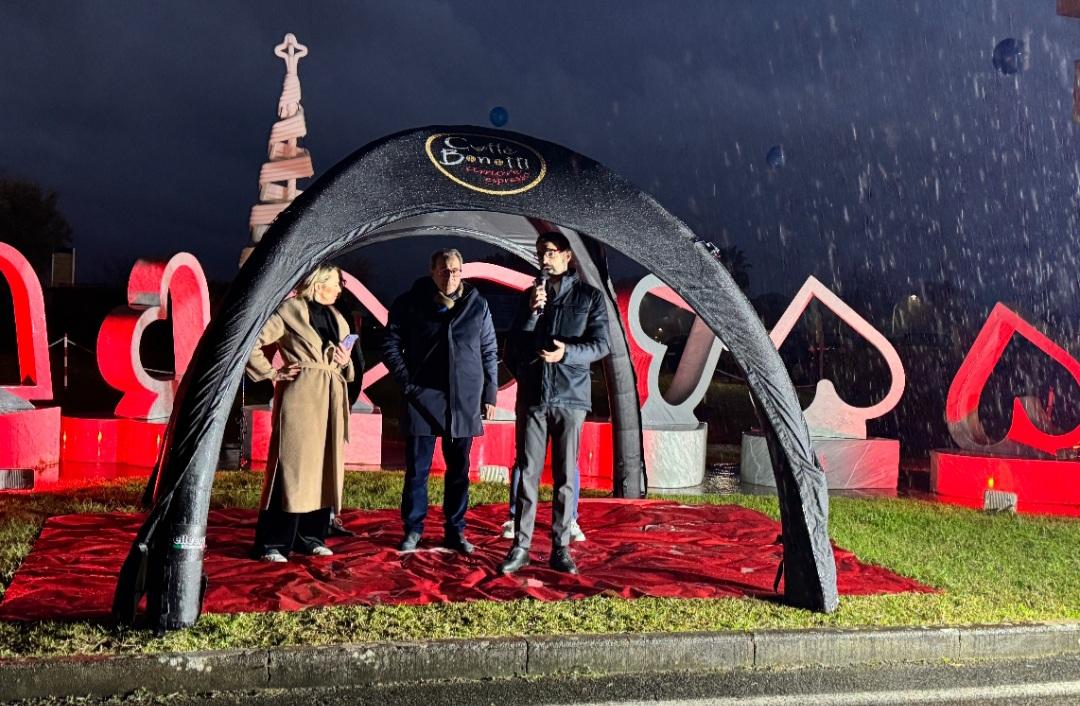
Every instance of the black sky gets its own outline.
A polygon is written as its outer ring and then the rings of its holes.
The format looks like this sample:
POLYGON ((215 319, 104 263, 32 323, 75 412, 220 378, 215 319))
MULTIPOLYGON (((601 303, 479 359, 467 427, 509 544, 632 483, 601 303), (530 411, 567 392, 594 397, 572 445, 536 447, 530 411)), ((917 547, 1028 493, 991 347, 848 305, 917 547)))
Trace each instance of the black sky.
POLYGON ((1001 299, 1062 311, 1077 312, 1077 210, 1080 200, 1077 128, 1070 122, 1072 61, 1080 58, 1080 21, 1056 17, 1053 0, 788 0, 769 2, 436 2, 7 2, 0 6, 0 171, 54 188, 76 233, 82 280, 121 279, 134 257, 193 251, 214 278, 228 278, 247 235, 247 221, 280 89, 283 65, 271 52, 287 31, 311 48, 299 67, 311 150, 318 174, 355 149, 388 133, 428 124, 485 123, 492 105, 510 110, 507 128, 564 144, 604 163, 648 190, 703 237, 744 249, 751 263, 752 291, 793 292, 809 273, 838 288, 877 282, 897 296, 924 281, 948 280, 982 301, 1001 299), (995 72, 991 59, 994 45, 1007 36, 1026 43, 1023 71, 1012 77, 995 72), (783 144, 786 166, 770 170, 764 157, 772 145, 783 144))

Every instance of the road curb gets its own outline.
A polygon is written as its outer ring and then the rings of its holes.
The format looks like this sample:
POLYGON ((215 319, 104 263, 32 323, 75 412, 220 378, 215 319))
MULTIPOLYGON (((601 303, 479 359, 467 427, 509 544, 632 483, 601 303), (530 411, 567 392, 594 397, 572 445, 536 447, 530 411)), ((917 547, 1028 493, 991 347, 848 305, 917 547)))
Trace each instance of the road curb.
POLYGON ((381 643, 316 647, 294 647, 266 651, 268 681, 261 686, 273 688, 315 688, 335 684, 394 683, 426 680, 466 679, 470 680, 524 676, 527 662, 527 641, 517 638, 502 639, 450 640, 410 643, 381 643))
POLYGON ((108 696, 142 690, 152 693, 231 691, 271 688, 284 689, 456 679, 474 680, 572 673, 608 674, 725 671, 818 666, 850 666, 874 663, 903 663, 1045 657, 1080 653, 1080 624, 883 629, 812 629, 797 631, 542 636, 538 637, 379 643, 141 655, 0 659, 0 701, 42 697, 108 696))
POLYGON ((838 666, 871 663, 919 662, 935 660, 958 660, 960 652, 960 631, 955 628, 918 628, 914 629, 885 629, 845 630, 823 629, 807 631, 762 631, 754 633, 755 656, 754 667, 791 667, 807 665, 838 666))

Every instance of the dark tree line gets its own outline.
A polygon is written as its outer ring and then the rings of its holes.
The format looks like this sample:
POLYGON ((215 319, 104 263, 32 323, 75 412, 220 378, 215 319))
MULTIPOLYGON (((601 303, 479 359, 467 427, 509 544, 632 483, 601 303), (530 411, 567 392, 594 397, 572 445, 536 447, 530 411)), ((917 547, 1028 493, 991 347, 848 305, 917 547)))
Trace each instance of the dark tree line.
POLYGON ((58 208, 58 195, 53 191, 44 189, 35 183, 11 178, 0 178, 0 241, 10 244, 26 257, 43 281, 49 282, 52 252, 71 247, 73 243, 73 230, 58 208))

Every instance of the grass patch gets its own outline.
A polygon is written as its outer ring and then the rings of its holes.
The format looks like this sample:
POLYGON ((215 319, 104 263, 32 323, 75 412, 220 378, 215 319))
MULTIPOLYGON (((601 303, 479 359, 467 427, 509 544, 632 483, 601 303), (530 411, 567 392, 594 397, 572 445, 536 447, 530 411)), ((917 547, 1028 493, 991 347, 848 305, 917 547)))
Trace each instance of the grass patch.
MULTIPOLYGON (((366 641, 585 633, 714 631, 778 628, 938 625, 1080 621, 1080 573, 1075 566, 1076 547, 1080 545, 1080 520, 986 514, 915 500, 834 498, 831 504, 830 536, 862 558, 941 589, 941 593, 844 598, 836 614, 822 615, 751 599, 625 599, 601 596, 576 601, 546 602, 531 600, 414 606, 342 606, 272 614, 204 615, 193 628, 158 637, 150 632, 97 623, 0 623, 0 656, 122 653, 329 644, 366 641)), ((48 516, 70 512, 137 511, 143 483, 137 481, 57 494, 0 496, 0 582, 6 587, 48 516)), ((397 507, 400 495, 401 473, 347 473, 345 506, 363 508, 397 507)), ((211 507, 254 507, 259 497, 260 475, 229 471, 217 474, 211 507)), ((757 496, 678 496, 685 503, 737 503, 778 517, 776 499, 757 496)), ((471 487, 471 504, 506 502, 507 486, 481 483, 471 487)), ((435 479, 430 489, 432 504, 441 503, 441 479, 435 479)))

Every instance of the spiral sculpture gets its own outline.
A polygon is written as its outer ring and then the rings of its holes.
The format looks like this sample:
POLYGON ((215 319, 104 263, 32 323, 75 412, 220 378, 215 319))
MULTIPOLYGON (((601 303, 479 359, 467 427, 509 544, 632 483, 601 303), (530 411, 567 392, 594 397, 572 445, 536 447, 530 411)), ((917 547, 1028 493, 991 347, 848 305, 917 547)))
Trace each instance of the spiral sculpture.
POLYGON ((307 134, 301 99, 301 89, 297 69, 299 60, 308 54, 308 48, 298 42, 293 34, 288 33, 281 44, 277 45, 274 54, 285 61, 286 69, 281 95, 278 104, 278 120, 271 128, 268 149, 268 159, 261 167, 259 179, 259 202, 252 207, 249 221, 250 241, 241 254, 241 265, 245 261, 252 248, 257 245, 270 224, 301 192, 297 187, 297 180, 311 177, 314 173, 310 153, 297 142, 307 134))

